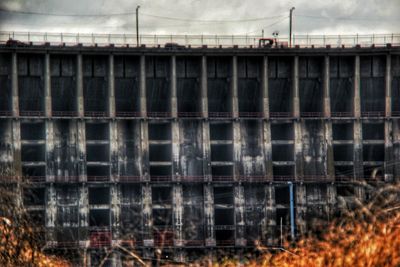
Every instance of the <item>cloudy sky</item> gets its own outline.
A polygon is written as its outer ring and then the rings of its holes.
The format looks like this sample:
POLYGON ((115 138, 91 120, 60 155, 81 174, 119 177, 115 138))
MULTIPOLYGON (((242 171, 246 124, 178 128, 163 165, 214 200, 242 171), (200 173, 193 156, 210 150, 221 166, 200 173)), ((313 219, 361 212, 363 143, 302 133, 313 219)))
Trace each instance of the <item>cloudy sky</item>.
POLYGON ((289 10, 294 5, 294 34, 347 34, 398 33, 400 24, 400 0, 247 0, 115 0, 0 0, 0 31, 25 31, 87 33, 135 33, 135 7, 140 4, 140 29, 142 34, 261 34, 262 28, 267 36, 277 29, 282 37, 288 34, 289 10))

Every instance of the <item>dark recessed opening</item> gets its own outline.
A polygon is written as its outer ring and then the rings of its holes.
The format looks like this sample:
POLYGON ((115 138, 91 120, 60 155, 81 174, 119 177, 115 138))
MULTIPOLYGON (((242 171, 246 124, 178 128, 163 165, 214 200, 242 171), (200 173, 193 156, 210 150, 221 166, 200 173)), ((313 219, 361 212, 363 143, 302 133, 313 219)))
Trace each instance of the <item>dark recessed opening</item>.
POLYGON ((281 204, 282 205, 286 205, 290 204, 290 193, 289 186, 279 186, 275 187, 275 201, 277 205, 281 204))
POLYGON ((109 144, 87 144, 86 147, 86 160, 89 162, 108 162, 110 161, 109 148, 109 144))
POLYGON ((22 172, 23 176, 33 177, 37 176, 41 176, 42 177, 46 176, 46 170, 45 166, 23 166, 22 168, 22 172))
POLYGON ((290 176, 294 177, 294 169, 295 169, 293 165, 288 165, 290 166, 273 166, 273 175, 276 176, 290 176))
POLYGON ((362 132, 363 140, 384 140, 384 131, 385 133, 384 127, 384 123, 363 123, 362 126, 362 132))
POLYGON ((169 123, 150 123, 149 122, 148 127, 149 140, 171 140, 171 124, 169 123))
POLYGON ((86 123, 86 140, 109 140, 109 125, 106 123, 86 123))
POLYGON ((46 137, 45 132, 46 134, 45 128, 45 124, 44 122, 34 123, 26 123, 22 122, 21 125, 21 140, 44 140, 46 137))
POLYGON ((152 212, 153 218, 153 222, 154 226, 171 226, 173 223, 172 218, 172 209, 153 209, 152 212))
POLYGON ((99 176, 109 176, 110 174, 110 167, 108 166, 102 166, 99 165, 95 166, 87 166, 87 175, 88 177, 99 176))
POLYGON ((234 225, 234 209, 225 209, 215 208, 214 211, 215 221, 215 225, 234 225))
POLYGON ((353 186, 339 185, 341 186, 337 186, 337 195, 340 196, 345 197, 354 196, 355 192, 354 188, 353 186))
POLYGON ((293 124, 291 123, 274 123, 272 124, 271 125, 271 139, 274 140, 293 140, 294 138, 294 131, 293 124))
POLYGON ((333 123, 332 126, 333 140, 353 140, 353 123, 333 123))
POLYGON ((273 144, 272 147, 272 160, 275 161, 293 161, 294 159, 294 153, 293 148, 294 150, 294 145, 292 144, 278 144, 280 145, 273 144))
POLYGON ((171 144, 150 144, 149 147, 149 160, 150 162, 153 161, 157 162, 158 161, 160 162, 171 161, 172 157, 172 148, 171 144))
POLYGON ((353 161, 353 144, 334 144, 333 147, 334 157, 334 161, 353 161))
POLYGON ((343 166, 335 166, 335 176, 338 178, 353 178, 354 176, 354 169, 353 165, 347 165, 343 166))
POLYGON ((22 144, 21 147, 21 161, 26 162, 44 162, 46 157, 46 149, 44 144, 22 144))
POLYGON ((23 199, 24 205, 30 206, 33 205, 44 205, 45 203, 45 188, 28 188, 23 190, 23 199))
POLYGON ((233 160, 233 145, 231 144, 212 144, 211 147, 211 161, 228 161, 228 162, 233 160))
POLYGON ((92 187, 88 189, 89 193, 89 205, 105 205, 110 204, 110 189, 107 187, 92 187))
POLYGON ((212 176, 233 176, 233 167, 232 165, 228 165, 226 166, 212 166, 211 171, 212 176))
POLYGON ((209 128, 210 126, 210 140, 232 140, 233 136, 233 132, 232 125, 231 123, 210 123, 209 128))
POLYGON ((172 202, 172 188, 170 187, 152 187, 152 203, 155 204, 171 204, 172 202))
POLYGON ((150 175, 153 176, 171 176, 172 174, 172 170, 171 166, 150 166, 150 175))
POLYGON ((234 203, 234 196, 233 187, 214 187, 214 204, 217 205, 219 204, 224 205, 233 205, 234 203))
POLYGON ((383 144, 364 144, 363 147, 363 161, 384 161, 385 159, 385 145, 383 144))
POLYGON ((109 226, 110 224, 110 210, 108 209, 91 209, 89 212, 89 226, 92 227, 100 227, 109 226))

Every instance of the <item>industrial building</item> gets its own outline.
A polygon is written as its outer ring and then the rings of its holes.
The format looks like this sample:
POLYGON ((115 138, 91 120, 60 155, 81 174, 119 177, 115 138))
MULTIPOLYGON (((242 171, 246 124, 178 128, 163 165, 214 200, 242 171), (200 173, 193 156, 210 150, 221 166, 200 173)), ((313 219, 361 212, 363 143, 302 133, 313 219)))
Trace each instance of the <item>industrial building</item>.
POLYGON ((112 248, 105 266, 119 266, 124 262, 134 262, 118 246, 124 247, 150 261, 156 258, 181 262, 190 262, 202 256, 211 257, 220 251, 229 251, 239 255, 256 250, 256 244, 279 247, 282 238, 298 238, 311 229, 321 229, 336 215, 351 206, 355 198, 367 199, 370 193, 366 184, 378 184, 400 181, 400 82, 400 48, 389 44, 382 47, 260 48, 120 47, 55 46, 44 45, 0 45, 0 160, 2 167, 30 182, 30 188, 24 191, 24 203, 37 224, 45 227, 45 250, 56 253, 60 250, 76 251, 80 256, 81 265, 97 266, 105 256, 107 249, 112 248))

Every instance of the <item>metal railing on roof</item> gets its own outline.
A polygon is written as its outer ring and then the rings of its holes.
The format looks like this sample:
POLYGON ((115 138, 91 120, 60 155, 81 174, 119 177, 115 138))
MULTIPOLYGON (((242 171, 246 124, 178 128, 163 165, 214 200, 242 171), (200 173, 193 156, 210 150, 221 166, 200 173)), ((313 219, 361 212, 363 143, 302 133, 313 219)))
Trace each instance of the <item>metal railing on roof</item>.
MULTIPOLYGON (((79 44, 86 46, 109 46, 112 44, 116 46, 130 46, 134 47, 138 45, 135 34, 106 34, 58 33, 36 32, 24 32, 0 31, 0 44, 5 43, 10 39, 16 40, 37 45, 48 43, 51 45, 62 45, 73 46, 79 44)), ((260 38, 264 38, 260 35, 154 35, 144 34, 139 36, 139 44, 148 47, 152 47, 163 46, 168 43, 173 43, 182 46, 188 47, 189 45, 194 48, 206 45, 208 47, 231 47, 235 46, 242 47, 258 47, 260 38)), ((332 47, 353 47, 357 45, 364 46, 384 46, 388 43, 395 45, 400 45, 400 34, 379 34, 359 35, 293 35, 293 47, 297 46, 302 47, 325 47, 329 45, 332 47)), ((277 47, 281 46, 288 47, 288 37, 284 37, 276 39, 277 47)))

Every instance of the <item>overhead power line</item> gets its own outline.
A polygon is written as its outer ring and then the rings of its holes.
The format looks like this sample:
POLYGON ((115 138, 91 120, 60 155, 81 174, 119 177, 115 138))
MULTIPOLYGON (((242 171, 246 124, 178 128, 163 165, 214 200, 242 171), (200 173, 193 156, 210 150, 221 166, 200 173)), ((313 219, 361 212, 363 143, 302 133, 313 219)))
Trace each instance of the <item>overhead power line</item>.
POLYGON ((375 18, 351 17, 332 17, 324 16, 310 15, 300 14, 296 14, 295 17, 301 17, 313 19, 317 19, 336 20, 344 20, 363 21, 400 21, 400 18, 395 19, 381 18, 375 18))

